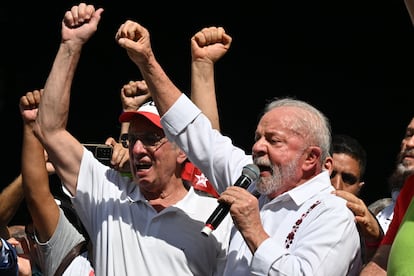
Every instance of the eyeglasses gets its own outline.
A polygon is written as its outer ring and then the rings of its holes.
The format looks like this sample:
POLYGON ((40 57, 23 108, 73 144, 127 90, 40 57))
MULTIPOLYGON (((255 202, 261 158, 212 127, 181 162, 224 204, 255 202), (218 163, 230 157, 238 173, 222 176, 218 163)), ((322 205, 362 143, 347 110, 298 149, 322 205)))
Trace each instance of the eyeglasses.
POLYGON ((128 148, 130 144, 131 145, 135 145, 135 143, 139 140, 145 149, 154 152, 160 148, 160 147, 164 144, 169 140, 164 136, 163 136, 157 133, 146 133, 144 134, 134 134, 122 135, 121 138, 121 142, 124 148, 128 148))
MULTIPOLYGON (((344 183, 348 184, 349 185, 354 185, 358 180, 358 178, 352 174, 348 173, 339 173, 344 183)), ((335 170, 333 170, 330 176, 331 179, 335 177, 338 173, 337 171, 335 170)))

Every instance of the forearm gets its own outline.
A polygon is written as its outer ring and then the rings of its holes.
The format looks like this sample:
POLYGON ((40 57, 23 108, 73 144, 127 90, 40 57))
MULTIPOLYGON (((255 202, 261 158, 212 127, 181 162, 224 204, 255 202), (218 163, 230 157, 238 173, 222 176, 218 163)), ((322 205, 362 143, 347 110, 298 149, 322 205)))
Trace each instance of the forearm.
POLYGON ((55 59, 50 73, 45 85, 43 92, 42 99, 39 104, 38 114, 33 129, 36 135, 48 153, 51 161, 55 167, 57 174, 72 194, 75 194, 76 189, 77 177, 83 152, 83 147, 66 129, 69 108, 71 84, 81 52, 81 43, 66 42, 61 44, 55 59))
POLYGON ((4 188, 0 195, 0 226, 7 226, 10 221, 14 216, 19 208, 21 203, 23 200, 24 196, 22 182, 22 176, 20 173, 8 186, 4 188))
POLYGON ((120 136, 118 140, 118 142, 122 142, 122 136, 123 134, 127 134, 128 132, 129 126, 129 122, 123 122, 121 125, 120 136))
POLYGON ((24 125, 22 153, 22 167, 23 185, 25 196, 29 211, 41 242, 49 240, 55 230, 59 216, 59 210, 49 187, 49 176, 46 167, 46 163, 44 154, 44 150, 38 139, 33 134, 29 125, 24 125))
POLYGON ((55 59, 50 73, 45 85, 41 103, 39 107, 39 112, 37 120, 42 133, 48 133, 49 135, 57 130, 66 128, 67 118, 69 110, 70 94, 71 86, 77 65, 78 64, 81 52, 81 45, 67 42, 61 44, 55 59), (53 113, 53 117, 49 115, 53 113))
POLYGON ((153 55, 151 55, 145 64, 136 63, 143 77, 146 82, 148 87, 151 92, 151 95, 154 101, 161 116, 172 106, 182 93, 174 84, 169 78, 165 72, 157 61, 153 55))
POLYGON ((203 61, 198 62, 194 61, 192 62, 191 79, 191 99, 202 111, 209 119, 214 129, 220 130, 220 125, 217 105, 215 89, 214 70, 214 64, 203 61))
POLYGON ((388 258, 391 247, 391 245, 381 245, 377 250, 371 260, 364 268, 361 272, 360 276, 367 275, 386 275, 388 258))

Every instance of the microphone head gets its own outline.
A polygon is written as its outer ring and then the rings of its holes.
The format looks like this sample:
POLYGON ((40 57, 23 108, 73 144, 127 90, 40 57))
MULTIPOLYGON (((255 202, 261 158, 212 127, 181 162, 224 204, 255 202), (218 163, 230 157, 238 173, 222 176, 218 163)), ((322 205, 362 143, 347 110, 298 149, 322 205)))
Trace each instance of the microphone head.
POLYGON ((260 171, 257 165, 253 164, 249 164, 249 165, 244 166, 242 171, 242 175, 243 175, 249 178, 252 182, 257 180, 259 178, 260 172, 260 171))

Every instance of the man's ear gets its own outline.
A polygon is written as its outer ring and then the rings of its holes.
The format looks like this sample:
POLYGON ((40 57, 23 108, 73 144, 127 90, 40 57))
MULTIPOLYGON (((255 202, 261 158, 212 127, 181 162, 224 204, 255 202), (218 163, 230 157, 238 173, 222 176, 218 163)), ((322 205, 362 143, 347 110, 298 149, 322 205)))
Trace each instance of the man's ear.
POLYGON ((329 171, 329 174, 330 176, 333 170, 333 157, 329 156, 325 159, 324 166, 324 168, 329 171))
POLYGON ((359 192, 363 187, 365 183, 364 181, 360 181, 362 182, 358 182, 358 184, 357 184, 359 188, 358 191, 359 192))
POLYGON ((183 151, 179 149, 178 151, 179 151, 177 158, 177 162, 180 164, 182 164, 187 160, 187 156, 183 151))
POLYGON ((306 158, 304 164, 305 168, 304 169, 308 171, 312 169, 313 168, 317 168, 317 165, 318 167, 320 161, 319 159, 321 155, 321 151, 320 147, 314 146, 309 146, 306 150, 305 155, 306 153, 306 158))

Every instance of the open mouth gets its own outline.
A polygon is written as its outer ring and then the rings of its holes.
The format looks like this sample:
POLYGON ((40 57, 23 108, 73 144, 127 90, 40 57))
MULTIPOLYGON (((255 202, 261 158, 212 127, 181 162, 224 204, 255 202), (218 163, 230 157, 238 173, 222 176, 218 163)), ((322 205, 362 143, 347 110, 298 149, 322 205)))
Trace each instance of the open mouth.
POLYGON ((148 169, 153 165, 150 163, 140 163, 136 165, 136 169, 139 170, 144 169, 148 169))
POLYGON ((271 174, 273 173, 273 171, 271 167, 267 166, 260 165, 258 166, 261 173, 262 172, 267 172, 271 174))

